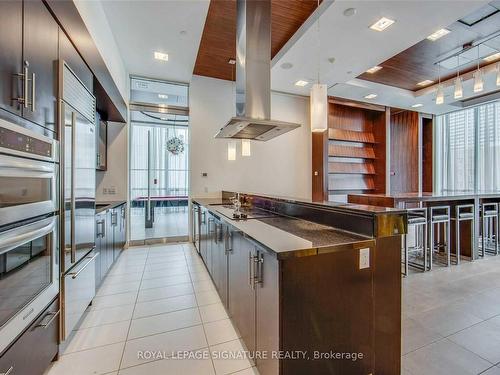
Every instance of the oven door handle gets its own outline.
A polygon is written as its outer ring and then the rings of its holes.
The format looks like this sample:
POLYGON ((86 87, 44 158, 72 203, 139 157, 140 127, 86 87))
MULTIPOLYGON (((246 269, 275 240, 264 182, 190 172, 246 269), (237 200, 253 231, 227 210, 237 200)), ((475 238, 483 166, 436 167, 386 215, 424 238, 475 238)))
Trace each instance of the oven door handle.
POLYGON ((0 155, 0 171, 4 170, 7 171, 15 171, 17 174, 25 172, 48 173, 52 174, 55 173, 55 169, 54 165, 50 162, 46 162, 23 159, 18 157, 14 157, 5 155, 0 155))
POLYGON ((45 235, 53 231, 56 221, 55 217, 51 217, 46 219, 4 232, 0 237, 0 255, 17 247, 23 244, 45 235))

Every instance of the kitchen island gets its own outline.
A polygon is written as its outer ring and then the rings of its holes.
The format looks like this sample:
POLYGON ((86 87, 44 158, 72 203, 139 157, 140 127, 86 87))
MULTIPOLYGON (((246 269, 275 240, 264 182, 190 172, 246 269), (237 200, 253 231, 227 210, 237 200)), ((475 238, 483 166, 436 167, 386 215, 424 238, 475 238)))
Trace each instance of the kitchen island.
POLYGON ((235 217, 228 198, 236 194, 224 191, 220 199, 193 199, 194 217, 193 224, 194 242, 215 284, 228 313, 261 374, 367 374, 372 373, 399 374, 401 350, 401 250, 401 236, 406 230, 406 214, 403 210, 354 205, 324 203, 320 204, 304 201, 250 194, 241 194, 243 217, 235 217))

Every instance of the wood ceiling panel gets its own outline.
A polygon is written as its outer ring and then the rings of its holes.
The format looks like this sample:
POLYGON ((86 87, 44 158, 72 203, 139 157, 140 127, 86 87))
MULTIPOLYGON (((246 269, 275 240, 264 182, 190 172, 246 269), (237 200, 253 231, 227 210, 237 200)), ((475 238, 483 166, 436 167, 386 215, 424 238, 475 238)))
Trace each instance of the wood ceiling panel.
MULTIPOLYGON (((235 80, 234 66, 227 62, 236 55, 236 0, 211 0, 193 73, 194 74, 227 80, 235 80)), ((316 8, 318 4, 318 0, 271 0, 272 17, 271 26, 271 55, 273 58, 316 8)))
MULTIPOLYGON (((397 87, 414 91, 418 90, 422 88, 416 83, 426 80, 431 80, 437 82, 440 74, 442 82, 456 75, 456 70, 438 69, 437 61, 440 61, 444 55, 458 48, 492 34, 499 30, 500 20, 500 13, 498 13, 470 27, 458 21, 447 27, 451 33, 433 42, 426 39, 387 60, 380 64, 384 68, 374 73, 363 73, 358 78, 374 82, 397 87)), ((477 66, 475 62, 461 67, 461 74, 474 70, 477 66)), ((480 66, 488 65, 489 63, 482 61, 480 66)))

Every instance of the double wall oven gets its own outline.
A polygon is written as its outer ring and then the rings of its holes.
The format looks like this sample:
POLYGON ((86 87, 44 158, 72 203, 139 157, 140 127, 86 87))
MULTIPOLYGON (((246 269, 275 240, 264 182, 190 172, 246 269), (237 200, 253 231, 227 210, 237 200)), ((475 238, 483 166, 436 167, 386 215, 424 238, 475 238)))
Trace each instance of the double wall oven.
POLYGON ((58 211, 59 207, 58 174, 59 149, 57 141, 49 137, 0 119, 0 353, 4 351, 56 297, 59 291, 59 225, 58 211))

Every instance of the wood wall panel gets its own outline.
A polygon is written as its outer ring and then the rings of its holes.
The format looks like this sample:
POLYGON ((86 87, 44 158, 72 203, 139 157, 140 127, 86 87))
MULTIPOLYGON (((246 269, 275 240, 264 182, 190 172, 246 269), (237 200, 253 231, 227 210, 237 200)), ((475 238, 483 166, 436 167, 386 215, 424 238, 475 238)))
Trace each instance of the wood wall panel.
MULTIPOLYGON (((328 137, 325 141, 327 145, 328 158, 325 162, 327 166, 325 173, 326 177, 328 193, 332 195, 352 193, 385 193, 386 148, 385 139, 387 115, 387 109, 382 110, 380 106, 368 107, 362 103, 341 101, 334 98, 329 98, 328 137)), ((313 158, 316 151, 313 141, 313 158)))
MULTIPOLYGON (((228 80, 235 80, 234 65, 229 65, 228 60, 236 58, 236 0, 211 0, 194 68, 193 74, 228 80)), ((271 57, 274 57, 285 44, 312 13, 317 8, 318 0, 271 0, 271 57)))
POLYGON ((320 202, 328 200, 327 185, 327 166, 328 162, 327 151, 327 140, 326 133, 321 133, 313 132, 312 137, 312 200, 316 202, 320 202))
POLYGON ((418 113, 413 111, 399 111, 390 115, 391 139, 391 193, 418 192, 418 139, 419 117, 418 113))
POLYGON ((422 190, 425 192, 433 192, 433 119, 423 118, 422 121, 422 142, 423 146, 422 155, 422 190))

